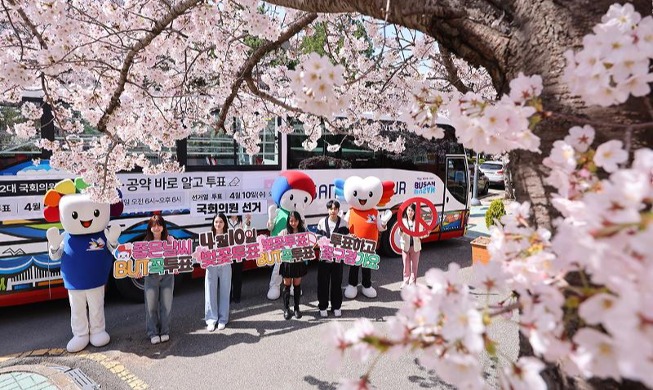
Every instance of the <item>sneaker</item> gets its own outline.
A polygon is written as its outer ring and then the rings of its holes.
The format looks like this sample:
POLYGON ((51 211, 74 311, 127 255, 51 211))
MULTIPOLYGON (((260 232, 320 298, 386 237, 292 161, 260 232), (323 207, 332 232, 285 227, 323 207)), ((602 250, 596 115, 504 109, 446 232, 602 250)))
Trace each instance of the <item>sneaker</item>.
POLYGON ((217 328, 219 330, 224 330, 226 328, 226 324, 220 323, 217 328))
POLYGON ((319 312, 321 317, 323 317, 323 318, 328 316, 328 314, 327 310, 320 310, 319 312))
POLYGON ((160 338, 161 342, 165 342, 169 341, 170 337, 169 335, 165 334, 163 335, 161 335, 160 338))
POLYGON ((207 331, 212 332, 215 330, 216 326, 214 323, 211 323, 207 324, 207 328, 206 326, 207 331))
POLYGON ((335 309, 333 312, 335 317, 341 317, 342 315, 341 309, 335 309))
POLYGON ((161 341, 161 340, 160 336, 156 335, 158 336, 153 336, 150 338, 151 344, 155 345, 160 343, 161 341))

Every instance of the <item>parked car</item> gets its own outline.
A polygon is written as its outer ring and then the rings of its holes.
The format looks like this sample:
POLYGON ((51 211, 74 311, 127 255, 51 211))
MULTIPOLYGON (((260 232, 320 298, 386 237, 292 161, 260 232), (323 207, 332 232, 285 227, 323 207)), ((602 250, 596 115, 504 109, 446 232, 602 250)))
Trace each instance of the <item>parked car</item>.
MULTIPOLYGON (((483 195, 487 194, 489 190, 489 186, 490 182, 487 176, 479 169, 478 174, 477 181, 477 185, 478 191, 477 195, 483 195)), ((474 174, 474 167, 470 165, 470 181, 474 181, 473 180, 474 174)), ((470 188, 470 192, 473 192, 473 182, 470 188)))
POLYGON ((479 170, 483 172, 488 178, 491 184, 504 184, 504 163, 500 161, 486 161, 480 165, 479 170))

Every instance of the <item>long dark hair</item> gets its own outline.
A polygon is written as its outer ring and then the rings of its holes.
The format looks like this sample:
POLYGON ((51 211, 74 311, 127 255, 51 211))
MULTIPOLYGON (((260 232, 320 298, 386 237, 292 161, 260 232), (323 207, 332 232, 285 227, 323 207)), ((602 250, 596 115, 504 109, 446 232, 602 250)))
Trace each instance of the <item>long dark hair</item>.
POLYGON ((297 232, 305 232, 306 230, 303 224, 303 222, 300 213, 297 211, 294 211, 290 212, 288 217, 286 226, 286 230, 289 234, 290 233, 294 232, 290 224, 290 218, 291 216, 295 218, 295 219, 299 221, 297 228, 297 232))
POLYGON ((224 224, 224 230, 226 230, 220 234, 222 234, 226 233, 229 228, 229 224, 228 223, 227 218, 224 213, 217 213, 212 220, 211 229, 214 236, 217 234, 215 226, 215 222, 217 218, 223 219, 222 220, 224 224))
POLYGON ((416 206, 414 203, 411 203, 405 210, 404 208, 403 217, 407 219, 408 219, 407 214, 407 212, 408 208, 412 209, 414 213, 413 215, 413 219, 410 221, 414 221, 415 220, 416 206))
POLYGON ((243 226, 243 217, 240 215, 232 215, 228 217, 229 222, 226 226, 227 230, 228 229, 232 228, 232 224, 231 219, 232 217, 236 217, 237 223, 236 221, 236 226, 244 227, 243 226))
POLYGON ((153 241, 154 239, 153 232, 152 234, 151 228, 156 225, 157 226, 162 226, 163 228, 161 235, 161 240, 168 240, 168 232, 165 220, 161 215, 155 214, 148 220, 147 229, 146 234, 144 240, 147 241, 153 241))

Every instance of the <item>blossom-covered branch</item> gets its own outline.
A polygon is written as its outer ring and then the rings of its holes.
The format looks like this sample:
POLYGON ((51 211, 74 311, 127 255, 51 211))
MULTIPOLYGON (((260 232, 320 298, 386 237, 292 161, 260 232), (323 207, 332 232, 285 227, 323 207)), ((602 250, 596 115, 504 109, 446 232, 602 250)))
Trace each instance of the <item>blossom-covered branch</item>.
MULTIPOLYGON (((221 109, 219 117, 215 127, 219 129, 225 130, 224 126, 229 109, 241 86, 242 82, 251 77, 254 68, 266 54, 280 48, 283 43, 286 42, 300 32, 304 28, 317 18, 317 14, 313 13, 304 15, 288 27, 288 29, 280 34, 277 40, 265 42, 262 46, 258 47, 246 61, 238 72, 238 76, 231 87, 231 93, 227 97, 224 104, 221 109)), ((259 89, 256 87, 252 92, 259 89)))

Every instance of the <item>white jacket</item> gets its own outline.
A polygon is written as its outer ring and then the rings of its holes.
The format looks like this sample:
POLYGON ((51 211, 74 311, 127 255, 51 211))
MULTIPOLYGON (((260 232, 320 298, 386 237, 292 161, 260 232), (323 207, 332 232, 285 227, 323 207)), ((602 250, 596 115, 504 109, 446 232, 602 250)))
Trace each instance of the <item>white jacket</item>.
MULTIPOLYGON (((400 245, 403 252, 407 252, 410 248, 410 239, 411 237, 407 234, 400 228, 400 245)), ((421 251, 421 238, 424 238, 428 236, 430 232, 429 232, 419 237, 413 237, 413 247, 415 252, 421 251)), ((407 218, 403 218, 403 226, 408 227, 408 222, 407 218)), ((413 230, 415 227, 413 224, 413 230)))

